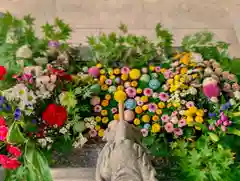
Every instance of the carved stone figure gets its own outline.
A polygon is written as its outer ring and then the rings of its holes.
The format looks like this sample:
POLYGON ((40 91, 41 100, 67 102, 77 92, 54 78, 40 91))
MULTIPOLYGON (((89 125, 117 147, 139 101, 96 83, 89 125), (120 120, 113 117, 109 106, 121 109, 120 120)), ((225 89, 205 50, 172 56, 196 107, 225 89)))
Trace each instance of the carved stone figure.
POLYGON ((140 130, 135 127, 127 122, 122 120, 118 121, 112 121, 105 132, 104 140, 107 141, 98 158, 96 172, 96 181, 157 181, 156 177, 156 172, 151 163, 147 155, 146 151, 141 145, 140 141, 141 135, 140 130))

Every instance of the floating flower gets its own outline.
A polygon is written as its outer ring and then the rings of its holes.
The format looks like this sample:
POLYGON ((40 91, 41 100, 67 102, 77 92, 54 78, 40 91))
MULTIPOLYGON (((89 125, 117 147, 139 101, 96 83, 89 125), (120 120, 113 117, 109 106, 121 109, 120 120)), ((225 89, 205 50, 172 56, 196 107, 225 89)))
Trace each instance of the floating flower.
POLYGON ((232 91, 231 90, 231 85, 229 83, 225 83, 224 82, 223 91, 228 92, 232 91))
POLYGON ((166 123, 164 127, 166 131, 166 132, 170 133, 174 131, 174 127, 172 123, 168 122, 169 123, 166 123))
POLYGON ((3 80, 7 72, 5 67, 4 66, 0 66, 0 80, 3 80))
POLYGON ((135 109, 135 111, 137 114, 141 114, 143 111, 141 107, 139 106, 138 105, 135 109))
POLYGON ((95 118, 96 122, 101 122, 101 117, 100 116, 96 116, 95 118))
POLYGON ((5 126, 6 124, 6 122, 4 118, 0 116, 0 126, 5 126))
POLYGON ((142 106, 144 104, 143 101, 139 100, 138 99, 137 104, 138 106, 142 106))
POLYGON ((136 80, 140 78, 141 74, 140 70, 136 69, 132 69, 129 73, 129 75, 132 80, 136 80))
POLYGON ((181 119, 180 121, 179 119, 178 125, 180 128, 186 126, 186 120, 185 119, 181 119))
POLYGON ((117 90, 119 91, 115 92, 114 97, 114 99, 118 102, 125 101, 127 97, 126 93, 121 90, 117 90))
POLYGON ((240 87, 238 83, 234 83, 232 86, 233 91, 239 91, 240 89, 240 87))
POLYGON ((127 99, 125 102, 125 106, 126 108, 131 110, 135 108, 136 106, 136 101, 133 99, 127 99))
POLYGON ((109 118, 107 117, 103 117, 102 119, 102 123, 107 124, 109 122, 109 118))
POLYGON ((128 80, 128 74, 122 74, 121 77, 122 80, 124 81, 128 80))
POLYGON ((101 115, 103 116, 107 116, 108 115, 108 111, 106 110, 101 110, 101 115))
POLYGON ((0 155, 0 163, 4 169, 8 169, 13 170, 17 169, 21 164, 16 158, 9 158, 5 155, 0 155))
POLYGON ((157 105, 154 103, 152 103, 148 105, 148 108, 149 112, 155 112, 157 108, 157 105))
POLYGON ((152 94, 152 97, 156 99, 157 98, 159 97, 158 92, 157 94, 156 92, 152 94))
POLYGON ((172 71, 168 70, 166 70, 163 75, 164 75, 164 78, 167 79, 171 78, 172 74, 172 71))
POLYGON ((127 66, 121 68, 121 74, 128 74, 130 71, 129 67, 125 67, 127 66))
POLYGON ((161 109, 165 108, 165 103, 163 102, 159 102, 158 105, 159 108, 161 109))
POLYGON ((102 108, 100 105, 96 105, 94 108, 94 112, 101 112, 102 108))
POLYGON ((142 121, 146 123, 150 122, 150 117, 147 115, 143 115, 141 119, 142 119, 142 121))
POLYGON ((96 137, 97 135, 97 131, 95 129, 91 129, 89 132, 89 136, 92 137, 96 137))
POLYGON ((161 116, 161 120, 164 122, 168 122, 170 119, 170 117, 166 114, 165 114, 161 116))
POLYGON ((152 126, 152 130, 150 130, 154 133, 156 133, 160 132, 161 128, 160 124, 156 123, 155 122, 152 126))
POLYGON ((204 95, 210 98, 214 97, 218 97, 220 94, 220 90, 218 86, 218 82, 214 79, 210 77, 209 77, 205 79, 204 78, 203 85, 203 91, 204 95))
POLYGON ((148 73, 148 69, 145 67, 144 66, 141 70, 143 74, 144 72, 144 74, 148 73))
POLYGON ((131 84, 132 87, 137 87, 138 83, 137 81, 132 81, 131 84))
POLYGON ((129 82, 125 82, 124 85, 125 88, 129 88, 131 85, 131 83, 129 82))
POLYGON ((148 105, 143 105, 142 108, 144 111, 148 110, 148 105))
POLYGON ((153 80, 150 80, 149 85, 150 88, 154 90, 158 89, 159 88, 161 84, 160 84, 159 80, 155 79, 151 79, 153 80))
POLYGON ((133 122, 135 125, 140 125, 141 121, 137 118, 135 118, 133 122))
POLYGON ((159 120, 159 116, 155 115, 152 117, 153 122, 154 121, 158 121, 159 120))
POLYGON ((161 72, 161 67, 160 66, 156 66, 155 68, 155 72, 159 72, 157 73, 161 72))
POLYGON ((121 82, 121 78, 120 77, 116 77, 115 79, 115 83, 118 84, 122 83, 121 82))
POLYGON ((111 111, 113 114, 117 113, 118 111, 118 109, 116 108, 112 108, 111 111))
POLYGON ((137 88, 137 94, 141 94, 142 93, 142 89, 141 88, 137 88))
POLYGON ((124 113, 124 117, 126 121, 130 121, 134 120, 135 116, 134 112, 130 110, 125 110, 124 113))
POLYGON ((143 137, 147 137, 148 135, 148 130, 144 128, 142 130, 141 128, 141 132, 143 136, 143 137))
POLYGON ((183 130, 180 128, 175 128, 174 131, 175 136, 179 137, 179 136, 183 135, 183 130))
POLYGON ((113 118, 114 116, 114 120, 119 120, 119 114, 114 114, 113 118))
POLYGON ((163 92, 162 91, 159 95, 159 99, 164 102, 166 102, 169 98, 168 94, 163 92))
POLYGON ((100 70, 96 67, 92 67, 88 69, 88 73, 94 77, 98 77, 100 74, 100 70))
POLYGON ((110 79, 106 79, 105 82, 107 85, 112 85, 112 80, 110 79))
POLYGON ((148 97, 152 96, 153 92, 153 90, 149 88, 145 88, 143 92, 145 96, 149 96, 148 97))
POLYGON ((104 136, 104 132, 105 130, 104 129, 100 129, 99 131, 98 129, 98 135, 99 137, 103 137, 104 136))
POLYGON ((121 72, 122 71, 118 68, 115 68, 113 71, 113 72, 115 75, 119 75, 121 72))
POLYGON ((236 82, 237 80, 236 76, 233 74, 229 74, 228 77, 229 80, 232 81, 236 82))
POLYGON ((157 115, 161 115, 162 114, 162 110, 161 109, 157 109, 156 112, 157 115))
POLYGON ((177 116, 172 116, 170 119, 170 120, 173 124, 177 124, 179 120, 178 120, 177 116))
POLYGON ((101 104, 104 108, 105 107, 109 105, 109 101, 107 100, 103 100, 101 104))
POLYGON ((137 93, 135 88, 131 87, 128 87, 125 91, 127 92, 125 93, 129 96, 127 97, 134 98, 135 97, 137 93))

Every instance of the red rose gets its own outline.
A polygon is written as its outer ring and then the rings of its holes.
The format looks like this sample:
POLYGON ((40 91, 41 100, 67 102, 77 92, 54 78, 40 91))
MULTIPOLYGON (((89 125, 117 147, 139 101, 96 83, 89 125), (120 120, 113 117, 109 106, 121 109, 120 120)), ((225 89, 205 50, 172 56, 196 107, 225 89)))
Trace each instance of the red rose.
POLYGON ((4 118, 0 116, 0 126, 5 126, 6 124, 6 122, 4 118))
POLYGON ((5 75, 7 72, 5 67, 0 65, 0 80, 3 80, 5 75))
POLYGON ((0 141, 5 141, 8 133, 8 127, 4 126, 0 126, 0 141))
POLYGON ((20 149, 17 147, 10 145, 8 145, 7 148, 7 150, 9 153, 17 158, 19 158, 20 157, 22 153, 20 149))
POLYGON ((55 75, 56 75, 61 78, 68 81, 72 81, 72 76, 68 74, 63 70, 52 68, 52 66, 50 65, 47 67, 50 72, 55 75))
POLYGON ((0 158, 0 164, 1 164, 3 168, 8 169, 14 169, 18 168, 21 164, 16 158, 10 158, 5 155, 2 155, 1 153, 0 158))
POLYGON ((62 106, 61 106, 54 104, 49 104, 45 111, 43 112, 42 117, 43 120, 46 121, 47 124, 51 126, 56 125, 59 127, 62 126, 67 119, 67 113, 66 109, 62 106))

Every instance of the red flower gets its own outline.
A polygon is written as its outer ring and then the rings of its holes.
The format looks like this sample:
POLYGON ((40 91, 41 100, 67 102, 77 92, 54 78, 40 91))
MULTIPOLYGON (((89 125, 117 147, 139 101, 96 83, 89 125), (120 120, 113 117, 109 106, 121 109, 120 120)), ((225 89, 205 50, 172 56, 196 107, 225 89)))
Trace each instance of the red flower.
POLYGON ((66 109, 62 106, 61 106, 54 104, 49 104, 45 111, 43 112, 42 117, 43 120, 46 121, 47 124, 51 126, 56 125, 59 127, 62 126, 67 119, 67 113, 66 109))
POLYGON ((20 157, 22 153, 20 149, 17 147, 11 145, 7 145, 7 150, 9 153, 17 158, 19 158, 20 157))
POLYGON ((6 124, 6 122, 4 118, 0 116, 0 126, 5 126, 6 124))
POLYGON ((0 158, 0 163, 4 169, 14 169, 18 168, 21 164, 16 158, 10 158, 5 155, 2 155, 1 153, 0 158))
POLYGON ((8 127, 4 126, 0 126, 0 139, 1 141, 5 141, 8 133, 8 127))
POLYGON ((48 68, 48 69, 51 73, 56 75, 61 78, 65 80, 72 81, 72 76, 68 74, 63 70, 61 70, 53 68, 52 67, 50 64, 47 68, 48 68))
POLYGON ((0 80, 3 80, 4 77, 7 72, 5 67, 0 65, 0 80))

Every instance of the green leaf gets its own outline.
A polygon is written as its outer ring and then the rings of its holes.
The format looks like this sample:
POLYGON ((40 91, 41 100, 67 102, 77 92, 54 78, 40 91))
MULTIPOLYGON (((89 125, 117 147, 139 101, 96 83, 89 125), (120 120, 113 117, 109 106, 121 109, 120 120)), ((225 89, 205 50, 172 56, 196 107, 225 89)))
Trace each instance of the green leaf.
POLYGON ((155 141, 155 137, 151 136, 147 136, 149 137, 144 137, 142 140, 143 144, 147 146, 149 146, 153 145, 154 141, 155 141))
POLYGON ((208 133, 210 138, 213 142, 218 142, 219 141, 219 137, 215 134, 210 132, 208 133))
POLYGON ((23 144, 26 140, 26 139, 20 130, 20 126, 18 122, 14 121, 12 125, 11 125, 9 129, 7 138, 7 142, 17 144, 23 144))
POLYGON ((228 128, 228 132, 229 134, 233 134, 239 136, 240 136, 240 130, 239 130, 235 128, 228 128))

